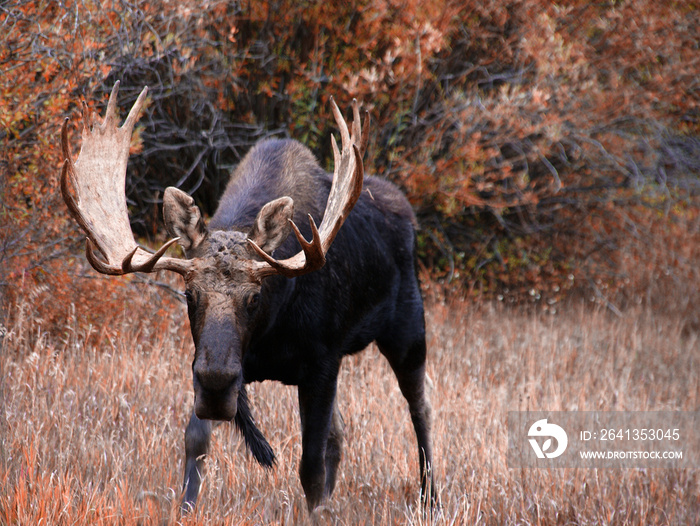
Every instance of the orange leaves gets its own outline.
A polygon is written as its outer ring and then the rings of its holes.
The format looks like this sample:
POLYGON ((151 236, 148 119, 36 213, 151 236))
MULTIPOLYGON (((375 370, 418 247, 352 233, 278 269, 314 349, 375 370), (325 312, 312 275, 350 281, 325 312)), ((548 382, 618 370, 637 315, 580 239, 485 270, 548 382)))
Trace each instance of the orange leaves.
POLYGON ((0 111, 2 167, 9 174, 4 184, 0 246, 25 246, 3 255, 0 282, 27 277, 46 264, 42 248, 76 232, 53 193, 61 161, 55 136, 63 117, 78 117, 81 98, 93 105, 105 82, 121 79, 125 97, 129 86, 152 85, 151 128, 144 124, 133 152, 140 155, 132 181, 132 215, 149 235, 156 232, 158 190, 181 180, 211 214, 229 170, 257 137, 282 130, 309 145, 317 154, 329 156, 327 100, 331 93, 342 103, 355 96, 371 112, 373 124, 366 168, 400 183, 418 212, 423 241, 435 251, 424 262, 456 261, 470 280, 524 286, 533 276, 511 265, 518 257, 506 253, 511 239, 528 238, 528 258, 551 248, 545 275, 566 275, 571 259, 593 260, 625 234, 606 204, 639 201, 639 192, 676 176, 694 174, 692 139, 698 133, 698 97, 694 96, 700 61, 696 12, 684 5, 642 0, 609 3, 475 0, 319 2, 236 2, 184 0, 169 3, 160 0, 133 5, 110 1, 97 4, 21 3, 0 12, 0 111), (605 216, 603 229, 591 218, 605 216), (666 144, 678 135, 676 150, 666 144))

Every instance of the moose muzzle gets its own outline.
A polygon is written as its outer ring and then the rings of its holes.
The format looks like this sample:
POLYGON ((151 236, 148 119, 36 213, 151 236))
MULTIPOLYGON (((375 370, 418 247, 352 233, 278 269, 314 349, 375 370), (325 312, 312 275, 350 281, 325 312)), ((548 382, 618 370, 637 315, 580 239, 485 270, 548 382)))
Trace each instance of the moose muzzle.
POLYGON ((194 411, 199 419, 225 420, 232 420, 236 414, 238 393, 243 381, 240 357, 240 341, 236 332, 229 324, 215 323, 208 327, 203 333, 198 344, 193 365, 193 383, 195 398, 194 411))

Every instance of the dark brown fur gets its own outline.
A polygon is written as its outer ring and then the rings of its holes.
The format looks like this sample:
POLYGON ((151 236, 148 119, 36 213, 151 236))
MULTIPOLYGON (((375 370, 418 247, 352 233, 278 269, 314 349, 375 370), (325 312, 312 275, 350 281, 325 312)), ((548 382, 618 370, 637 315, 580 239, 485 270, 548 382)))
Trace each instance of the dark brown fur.
POLYGON ((340 230, 327 255, 326 266, 315 272, 292 279, 276 276, 257 281, 250 271, 251 261, 256 258, 245 241, 248 236, 277 257, 289 257, 299 250, 298 242, 289 233, 285 217, 292 212, 286 195, 294 201, 293 219, 307 238, 311 236, 305 216, 310 213, 318 224, 322 218, 331 183, 331 176, 322 170, 308 149, 296 141, 270 139, 255 146, 235 170, 208 228, 197 221, 191 209, 177 205, 177 199, 166 199, 166 222, 172 234, 183 236, 182 244, 196 265, 186 278, 189 316, 196 350, 193 365, 195 408, 186 432, 185 508, 193 506, 199 489, 202 458, 208 448, 211 430, 208 419, 235 420, 257 460, 268 466, 273 462, 272 450, 254 425, 245 394, 245 383, 270 379, 298 386, 302 433, 301 481, 311 510, 333 491, 343 443, 342 419, 336 401, 336 384, 342 357, 360 351, 374 340, 389 362, 407 401, 418 441, 422 495, 430 492, 432 457, 430 434, 430 408, 424 389, 426 350, 422 300, 414 266, 415 220, 411 207, 399 190, 387 181, 367 176, 362 195, 340 230))

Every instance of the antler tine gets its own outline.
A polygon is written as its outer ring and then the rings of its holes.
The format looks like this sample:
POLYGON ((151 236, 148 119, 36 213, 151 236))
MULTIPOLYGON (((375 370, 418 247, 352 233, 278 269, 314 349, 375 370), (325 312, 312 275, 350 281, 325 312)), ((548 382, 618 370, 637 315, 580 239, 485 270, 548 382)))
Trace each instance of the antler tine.
POLYGON ((322 248, 322 242, 319 231, 310 213, 308 217, 312 234, 312 242, 306 240, 295 223, 291 219, 289 222, 296 237, 302 248, 302 252, 300 252, 294 256, 280 262, 269 255, 263 250, 253 241, 248 239, 249 243, 254 250, 268 265, 263 263, 255 269, 258 277, 262 278, 268 276, 278 274, 291 278, 320 268, 325 264, 325 254, 322 248))
POLYGON ((349 144, 351 139, 347 125, 333 97, 331 95, 330 101, 332 112, 339 129, 341 136, 341 144, 344 145, 349 144))
POLYGON ((122 127, 122 128, 131 132, 140 115, 142 107, 146 99, 148 91, 147 85, 141 92, 138 97, 131 109, 122 127))
POLYGON ((360 146, 360 151, 361 157, 364 157, 368 144, 369 140, 370 118, 369 110, 365 110, 365 117, 362 128, 362 132, 360 146))
POLYGON ((81 104, 83 125, 83 130, 87 130, 92 129, 94 121, 94 114, 89 109, 86 102, 83 100, 81 104))
MULTIPOLYGON (((116 113, 117 101, 120 83, 121 82, 117 80, 110 94, 105 116, 101 127, 105 128, 116 121, 116 113)), ((147 90, 146 86, 143 90, 147 90)))
POLYGON ((369 138, 369 111, 365 111, 365 119, 361 126, 360 115, 357 100, 354 98, 352 103, 353 113, 352 134, 351 136, 353 143, 359 145, 360 154, 364 157, 369 138), (358 137, 360 138, 359 143, 358 142, 358 137))
POLYGON ((134 272, 153 272, 159 270, 170 270, 185 275, 191 266, 190 261, 162 256, 178 239, 171 239, 153 254, 136 244, 129 223, 125 192, 126 171, 132 132, 147 95, 147 87, 142 90, 123 125, 118 128, 117 115, 118 81, 111 92, 104 119, 98 126, 94 115, 83 102, 83 124, 81 148, 78 158, 74 163, 68 140, 68 118, 64 121, 61 132, 61 148, 64 159, 61 177, 61 192, 71 214, 87 235, 86 257, 95 270, 104 274, 119 275, 134 272), (95 246, 103 258, 96 257, 95 246))
MULTIPOLYGON (((175 237, 163 244, 159 250, 154 253, 145 261, 139 264, 133 264, 132 261, 134 256, 140 247, 135 248, 126 256, 122 262, 122 268, 125 273, 141 272, 148 273, 153 272, 155 266, 168 249, 178 241, 179 241, 180 237, 175 237)), ((183 260, 173 260, 180 262, 183 260)))
POLYGON ((360 137, 362 132, 361 127, 361 123, 358 105, 357 100, 353 99, 352 103, 353 117, 352 128, 352 132, 351 137, 356 144, 357 138, 360 137))
POLYGON ((67 205, 72 216, 80 222, 80 212, 76 200, 68 187, 69 183, 75 188, 74 176, 75 178, 74 165, 67 137, 67 127, 69 119, 67 117, 62 125, 61 138, 61 146, 64 160, 61 177, 61 190, 63 198, 67 205))
POLYGON ((356 100, 352 102, 354 118, 351 135, 347 125, 333 98, 331 96, 331 108, 340 131, 342 151, 338 146, 335 137, 331 134, 331 140, 334 156, 334 174, 326 208, 321 225, 317 228, 313 218, 309 215, 309 221, 312 233, 312 241, 306 241, 294 222, 290 220, 293 231, 303 250, 294 256, 281 261, 276 260, 267 254, 250 239, 249 242, 255 251, 264 260, 255 265, 254 272, 260 277, 276 274, 292 277, 304 274, 320 268, 325 264, 326 255, 340 228, 358 199, 362 191, 364 171, 361 151, 356 142, 359 135, 361 143, 366 145, 369 128, 366 120, 364 129, 360 132, 359 113, 356 100))
POLYGON ((124 271, 121 267, 113 266, 105 263, 96 256, 94 250, 95 245, 91 239, 87 236, 86 241, 86 257, 93 268, 95 270, 100 273, 108 275, 123 275, 124 271))

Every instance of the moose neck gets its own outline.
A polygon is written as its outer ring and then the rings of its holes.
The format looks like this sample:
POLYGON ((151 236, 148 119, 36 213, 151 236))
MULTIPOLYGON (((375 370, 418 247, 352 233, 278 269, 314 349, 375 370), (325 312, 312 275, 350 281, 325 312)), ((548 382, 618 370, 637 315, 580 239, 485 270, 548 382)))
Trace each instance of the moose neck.
POLYGON ((298 142, 290 140, 270 139, 258 143, 249 152, 234 171, 219 204, 216 212, 209 223, 211 229, 229 230, 233 228, 245 231, 251 227, 258 211, 269 201, 284 196, 292 197, 295 205, 295 222, 300 226, 306 223, 305 216, 310 213, 317 221, 321 220, 327 195, 318 195, 318 185, 313 182, 318 178, 328 178, 326 172, 321 168, 310 150, 298 142))

